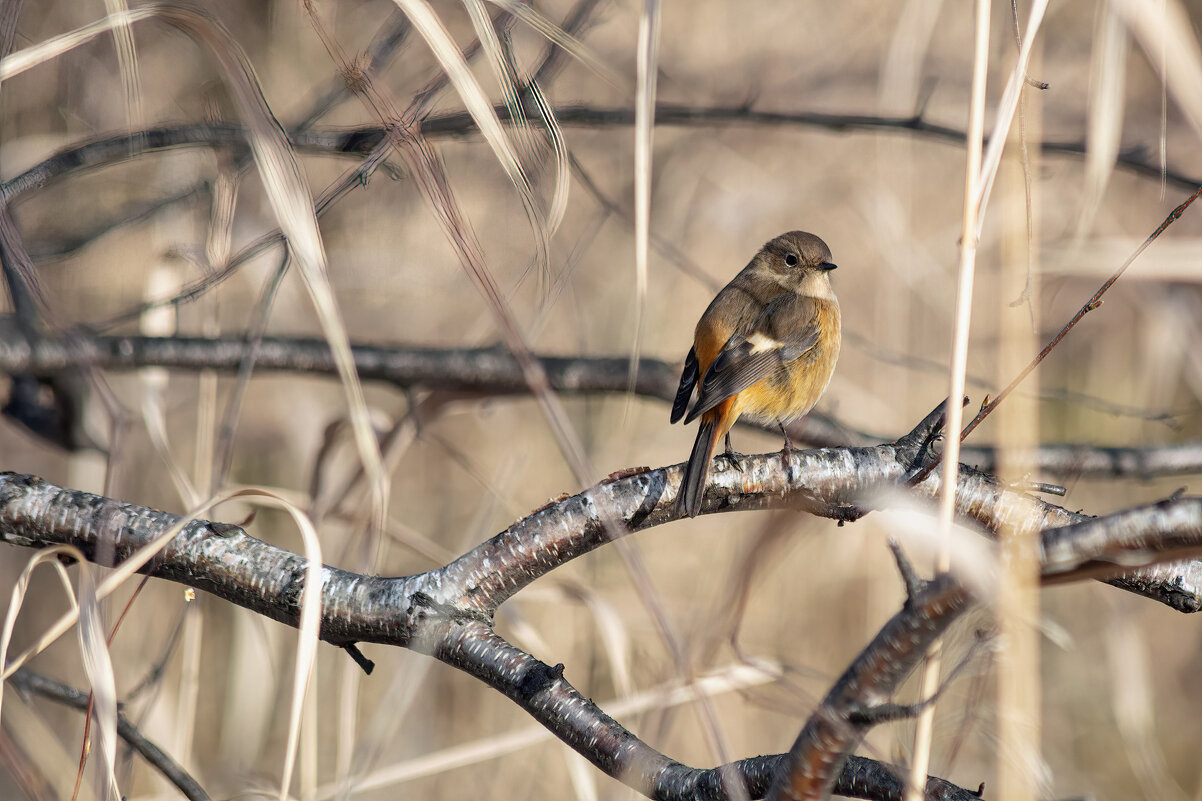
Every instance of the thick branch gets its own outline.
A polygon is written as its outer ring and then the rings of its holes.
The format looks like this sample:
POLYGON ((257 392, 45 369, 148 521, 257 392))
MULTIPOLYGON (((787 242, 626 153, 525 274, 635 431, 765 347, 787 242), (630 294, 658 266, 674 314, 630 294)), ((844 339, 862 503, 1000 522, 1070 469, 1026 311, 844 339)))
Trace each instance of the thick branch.
MULTIPOLYGON (((680 477, 679 467, 645 471, 607 480, 581 494, 560 500, 529 516, 444 568, 461 575, 471 591, 464 601, 486 613, 530 582, 562 563, 604 544, 615 532, 628 533, 676 519, 672 506, 680 477)), ((702 509, 704 513, 775 508, 799 508, 837 519, 856 518, 856 510, 890 503, 889 492, 897 488, 917 464, 930 429, 930 418, 899 442, 867 448, 838 448, 744 457, 735 465, 721 459, 714 462, 702 509)), ((991 476, 961 464, 956 491, 956 512, 960 519, 977 522, 993 533, 1005 526, 1038 531, 1085 521, 1090 518, 1005 488, 991 476)), ((1107 580, 1114 585, 1153 598, 1183 612, 1202 609, 1202 562, 1190 561, 1140 569, 1107 580)), ((942 481, 938 475, 932 475, 913 488, 909 497, 937 499, 942 481)))
MULTIPOLYGON (((491 614, 475 610, 463 601, 480 585, 460 569, 444 569, 400 579, 363 576, 325 567, 322 576, 322 639, 338 644, 354 640, 371 640, 409 647, 453 664, 506 694, 565 741, 610 774, 658 798, 727 798, 723 785, 732 769, 762 795, 780 757, 761 757, 705 772, 685 767, 652 750, 611 719, 563 679, 561 669, 549 667, 505 642, 490 629, 491 614)), ((296 625, 304 558, 255 540, 237 527, 197 520, 187 526, 143 571, 203 589, 280 621, 296 625)), ((118 563, 178 520, 177 516, 53 486, 35 477, 0 473, 0 539, 28 547, 63 541, 75 544, 90 558, 96 558, 99 541, 118 563)), ((849 769, 846 782, 840 785, 849 796, 899 799, 889 769, 863 759, 849 769)), ((953 785, 932 779, 950 797, 967 798, 953 785)))
MULTIPOLYGON (((680 465, 610 478, 580 494, 548 504, 443 568, 415 576, 391 579, 359 576, 327 566, 323 576, 323 637, 333 642, 372 641, 411 646, 412 634, 426 613, 413 599, 427 597, 430 605, 454 608, 486 620, 500 603, 546 572, 619 536, 674 520, 673 501, 680 478, 680 465)), ((704 512, 807 507, 837 517, 851 516, 847 510, 889 502, 881 491, 897 488, 916 464, 929 432, 921 427, 896 443, 867 448, 824 449, 746 457, 736 466, 716 461, 703 506, 704 512)), ((152 564, 149 573, 193 585, 284 622, 295 622, 304 559, 250 537, 239 528, 196 521, 188 525, 152 564)), ((0 538, 31 548, 68 541, 91 555, 103 542, 119 561, 180 520, 174 515, 54 486, 34 477, 3 473, 0 477, 0 538)), ((956 513, 995 532, 1004 524, 1040 531, 1086 521, 1087 517, 1006 489, 991 477, 963 465, 956 492, 956 513)), ((1184 562, 1131 573, 1109 581, 1187 612, 1202 606, 1202 562, 1184 562)), ((911 490, 911 496, 936 498, 940 477, 932 475, 911 490)))
MULTIPOLYGON (((368 577, 325 566, 322 572, 322 639, 339 645, 368 640, 407 647, 441 658, 503 692, 600 767, 657 798, 724 797, 729 776, 758 788, 774 767, 761 760, 747 760, 713 772, 693 771, 653 751, 583 697, 554 669, 505 642, 490 628, 494 609, 522 587, 561 564, 625 534, 672 520, 680 466, 612 478, 578 495, 549 504, 443 568, 401 578, 368 577)), ((1050 578, 1105 566, 1140 564, 1189 553, 1202 546, 1202 500, 1178 498, 1148 510, 1136 510, 1096 521, 1006 489, 991 478, 965 467, 956 489, 957 513, 995 530, 1002 524, 1044 530, 1050 578)), ((875 447, 816 450, 745 458, 740 470, 717 464, 705 500, 704 511, 799 507, 850 517, 849 508, 888 501, 879 490, 898 487, 924 457, 938 417, 935 413, 899 442, 875 447)), ((31 476, 0 474, 0 540, 29 547, 71 542, 92 560, 101 552, 119 562, 179 521, 178 516, 58 487, 31 476)), ((198 588, 295 626, 305 559, 252 538, 236 526, 194 520, 144 570, 198 588)), ((1186 561, 1110 580, 1185 611, 1199 608, 1199 563, 1186 561)), ((938 491, 937 475, 913 488, 914 495, 934 497, 938 491)))
MULTIPOLYGON (((720 801, 741 797, 762 798, 786 756, 782 755, 757 756, 709 769, 697 769, 680 764, 649 747, 584 697, 563 677, 563 665, 552 667, 509 644, 483 624, 471 622, 458 627, 436 655, 507 695, 527 712, 608 775, 616 777, 649 798, 661 801, 720 801)), ((891 768, 869 759, 849 759, 833 782, 833 791, 843 796, 901 801, 904 789, 891 768)), ((927 799, 976 799, 975 795, 940 778, 928 778, 927 799)))
POLYGON ((1179 558, 1198 557, 1202 552, 1202 498, 1178 497, 1043 532, 1041 544, 1042 580, 1044 584, 1058 584, 1086 577, 1108 577, 1123 573, 1132 566, 1147 563, 1149 554, 1155 553, 1160 558, 1171 556, 1179 558))
MULTIPOLYGON (((806 724, 786 758, 768 796, 769 800, 828 798, 843 773, 844 759, 859 743, 871 727, 891 716, 872 713, 893 705, 879 705, 892 695, 934 643, 970 604, 969 589, 947 573, 930 582, 919 582, 898 550, 899 565, 907 584, 908 597, 903 609, 888 622, 839 679, 806 724)), ((1112 576, 1133 565, 1146 564, 1153 553, 1157 559, 1196 555, 1202 552, 1202 498, 1176 498, 1041 533, 1041 574, 1044 585, 1089 577, 1112 576)))

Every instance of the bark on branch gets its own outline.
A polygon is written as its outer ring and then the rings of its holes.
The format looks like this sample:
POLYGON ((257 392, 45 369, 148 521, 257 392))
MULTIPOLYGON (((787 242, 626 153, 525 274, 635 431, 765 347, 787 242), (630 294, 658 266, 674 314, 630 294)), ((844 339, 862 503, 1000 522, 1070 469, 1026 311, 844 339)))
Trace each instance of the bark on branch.
MULTIPOLYGON (((501 639, 491 627, 497 605, 555 567, 624 535, 672 521, 680 465, 613 477, 579 494, 548 504, 446 566, 420 574, 393 578, 361 575, 323 566, 321 638, 339 646, 365 641, 408 647, 458 667, 506 695, 605 772, 655 799, 728 798, 727 781, 738 781, 762 794, 780 758, 761 757, 706 771, 682 766, 641 742, 569 684, 561 666, 549 666, 501 639)), ((1048 577, 1082 576, 1103 567, 1124 573, 1108 581, 1187 612, 1202 605, 1199 561, 1184 561, 1131 572, 1130 566, 1149 563, 1202 551, 1202 499, 1180 498, 1096 521, 1007 489, 988 476, 965 466, 955 491, 959 517, 993 530, 1003 523, 1043 531, 1048 577)), ((798 507, 848 520, 891 498, 881 490, 900 487, 925 458, 941 414, 934 413, 898 442, 867 448, 828 449, 748 457, 738 467, 715 465, 703 512, 798 507)), ((303 557, 257 540, 236 526, 199 520, 190 523, 144 568, 147 573, 193 586, 285 623, 296 625, 305 566, 303 557)), ((0 540, 29 548, 69 542, 91 559, 119 562, 181 519, 175 515, 55 486, 33 476, 0 473, 0 540)), ((857 787, 885 787, 893 777, 887 766, 859 761, 840 770, 835 792, 860 796, 857 787), (875 770, 873 782, 865 783, 864 770, 875 770)), ((934 474, 911 490, 916 497, 935 497, 940 485, 934 474)), ((908 662, 901 658, 889 675, 896 677, 908 662)), ((952 797, 972 797, 967 791, 953 787, 952 797)))

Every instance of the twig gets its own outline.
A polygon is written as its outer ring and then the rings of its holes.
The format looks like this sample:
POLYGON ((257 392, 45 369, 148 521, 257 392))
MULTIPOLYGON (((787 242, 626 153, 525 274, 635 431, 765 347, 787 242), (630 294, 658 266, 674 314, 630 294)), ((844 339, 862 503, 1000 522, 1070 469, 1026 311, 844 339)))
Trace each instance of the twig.
MULTIPOLYGON (((73 171, 114 164, 144 153, 179 147, 245 146, 245 134, 240 125, 229 123, 155 127, 130 134, 107 136, 69 146, 0 185, 0 198, 9 203, 21 193, 40 187, 73 171)), ((814 127, 838 133, 867 132, 898 132, 962 145, 966 137, 963 130, 930 121, 922 116, 889 116, 847 113, 757 111, 744 106, 695 107, 661 103, 657 105, 655 124, 662 127, 705 127, 731 125, 814 127)), ((317 154, 361 155, 371 151, 386 135, 381 127, 365 127, 348 130, 290 132, 290 140, 299 151, 317 154)), ((560 125, 579 127, 623 127, 634 125, 633 109, 567 105, 553 108, 560 125)), ((429 140, 476 135, 478 131, 471 116, 461 111, 424 118, 421 133, 429 140)), ((1149 161, 1144 146, 1132 146, 1119 151, 1117 165, 1143 176, 1161 180, 1160 164, 1149 161)), ((1043 153, 1082 156, 1087 152, 1085 141, 1044 140, 1038 145, 1043 153)), ((1173 169, 1164 174, 1169 184, 1192 189, 1202 181, 1173 169)), ((500 104, 493 109, 502 121, 510 121, 508 108, 500 104)), ((540 122, 536 109, 526 110, 527 121, 540 122)))
MULTIPOLYGON (((601 3, 601 0, 579 0, 562 22, 561 29, 566 33, 578 39, 593 23, 593 17, 601 3)), ((566 50, 549 41, 545 46, 544 52, 539 62, 533 70, 533 82, 545 85, 555 77, 567 57, 566 50)))
MULTIPOLYGON (((363 74, 375 74, 385 67, 395 53, 405 42, 412 29, 408 17, 398 9, 393 9, 387 22, 381 25, 367 49, 355 62, 363 74)), ((301 131, 311 128, 332 109, 344 100, 352 96, 351 84, 360 77, 356 74, 341 72, 331 82, 330 86, 312 103, 308 112, 295 127, 301 131)))
MULTIPOLYGON (((1153 241, 1181 216, 1184 211, 1202 194, 1202 185, 1199 185, 1191 195, 1171 212, 1164 220, 1102 285, 1028 365, 989 403, 983 404, 976 416, 967 424, 959 436, 961 442, 1013 392, 1016 387, 1033 371, 1086 314, 1102 306, 1101 298, 1153 241)), ((937 456, 913 481, 921 481, 940 463, 942 456, 937 456)))
MULTIPOLYGON (((117 725, 117 734, 140 754, 190 801, 210 801, 210 797, 193 777, 169 755, 148 739, 123 715, 118 712, 117 725)), ((90 695, 71 687, 23 668, 14 673, 8 680, 21 691, 35 694, 80 710, 85 710, 89 707, 90 695)))

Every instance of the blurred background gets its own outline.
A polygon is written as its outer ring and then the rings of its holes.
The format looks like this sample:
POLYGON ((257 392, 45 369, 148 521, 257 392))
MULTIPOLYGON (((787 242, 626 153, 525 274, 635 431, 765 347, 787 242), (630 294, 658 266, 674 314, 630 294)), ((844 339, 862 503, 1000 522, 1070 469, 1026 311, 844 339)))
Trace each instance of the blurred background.
MULTIPOLYGON (((680 364, 708 300, 772 236, 798 227, 821 235, 834 252, 845 336, 840 366, 818 410, 852 432, 888 441, 907 431, 947 393, 972 65, 973 9, 964 3, 666 3, 660 15, 657 100, 679 109, 727 110, 723 120, 674 118, 653 131, 646 293, 640 296, 636 271, 634 129, 640 3, 539 1, 530 7, 558 26, 571 22, 582 47, 556 57, 538 84, 552 107, 627 111, 612 118, 561 124, 570 162, 563 220, 550 239, 549 281, 531 271, 539 246, 518 193, 481 137, 429 134, 451 190, 520 329, 540 354, 629 356, 637 338, 640 356, 680 364), (828 124, 787 115, 822 112, 828 124)), ((388 534, 371 564, 362 485, 340 498, 357 465, 343 388, 331 377, 256 374, 240 402, 227 472, 215 471, 235 380, 226 374, 147 370, 98 372, 74 383, 83 410, 69 450, 0 421, 0 466, 137 503, 182 513, 224 486, 271 487, 314 514, 327 563, 397 576, 437 567, 554 497, 582 489, 534 400, 365 385, 374 426, 390 433, 388 534)), ((904 598, 885 543, 897 520, 881 513, 845 527, 798 513, 753 513, 681 521, 633 537, 696 676, 719 675, 707 708, 670 695, 684 680, 614 549, 603 549, 558 570, 501 607, 497 630, 548 663, 658 750, 695 767, 788 748, 815 703, 904 598)), ((1022 106, 980 234, 969 361, 970 412, 1046 341, 1200 181, 1202 73, 1194 32, 1202 7, 1170 0, 1052 3, 1035 44, 1022 106)), ((275 244, 190 301, 139 312, 145 300, 172 297, 278 226, 259 175, 230 140, 122 154, 5 193, 49 308, 46 327, 91 326, 96 332, 240 336, 262 320, 268 336, 323 336, 322 326, 297 270, 288 270, 265 318, 256 312, 283 253, 275 244)), ((364 679, 343 652, 323 645, 293 795, 317 798, 463 797, 614 798, 633 795, 551 738, 507 700, 448 667, 400 649, 364 646, 377 671, 364 679)), ((1043 753, 1049 798, 1202 798, 1202 642, 1194 618, 1093 582, 1042 592, 1043 753)), ((215 799, 277 794, 286 744, 296 631, 182 586, 152 579, 134 602, 110 646, 124 713, 195 775, 215 799)), ((1201 438, 1202 212, 1187 210, 1040 368, 1014 403, 1041 442, 1152 448, 1201 438)), ((448 347, 485 347, 501 341, 493 309, 472 281, 404 162, 393 154, 384 168, 340 197, 320 219, 332 286, 351 342, 448 347)), ((56 152, 99 138, 187 123, 238 122, 237 108, 209 47, 154 19, 133 25, 134 63, 109 32, 2 83, 0 177, 9 182, 56 152)), ((346 90, 336 57, 362 65, 374 54, 373 95, 403 110, 441 71, 430 47, 385 0, 304 3, 206 3, 248 57, 268 105, 286 130, 331 134, 380 123, 376 111, 346 90)), ((83 715, 6 689, 0 747, 0 795, 69 799, 83 742, 83 715)), ((595 475, 685 460, 696 431, 669 424, 666 402, 617 392, 563 400, 595 475)), ((997 715, 992 654, 976 653, 937 708, 931 772, 971 789, 995 778, 997 715)), ((1115 477, 1032 475, 1066 485, 1065 507, 1097 515, 1199 487, 1196 475, 1115 477)), ((106 12, 102 3, 12 3, 17 51, 93 22, 106 12)), ((556 194, 557 162, 542 124, 507 128, 545 214, 556 194)), ((992 7, 986 131, 1018 54, 1013 8, 1001 2, 992 7)), ((70 605, 49 572, 36 573, 14 633, 22 650, 70 605)), ((544 66, 548 39, 496 6, 487 5, 521 75, 544 66)), ((314 197, 355 167, 362 155, 313 146, 297 149, 314 197)), ((78 642, 67 635, 33 662, 33 669, 86 689, 78 642)), ((178 797, 138 756, 119 762, 120 789, 129 798, 178 797)), ((914 725, 879 727, 859 753, 890 761, 908 760, 914 725)), ((260 509, 248 532, 292 551, 303 547, 288 516, 260 509)), ((431 7, 461 49, 477 37, 465 5, 440 0, 431 7)), ((955 662, 992 618, 985 610, 959 625, 948 647, 955 662)), ((744 453, 779 449, 779 436, 737 427, 733 444, 744 453)), ((491 101, 504 100, 492 61, 482 52, 469 63, 491 101)), ((0 548, 0 583, 11 588, 33 553, 0 548)), ((446 86, 423 109, 432 119, 464 110, 462 96, 446 86)), ((240 523, 252 508, 226 502, 209 517, 240 523)), ((110 625, 130 598, 131 586, 109 602, 110 625)), ((993 420, 967 444, 997 442, 993 420)))

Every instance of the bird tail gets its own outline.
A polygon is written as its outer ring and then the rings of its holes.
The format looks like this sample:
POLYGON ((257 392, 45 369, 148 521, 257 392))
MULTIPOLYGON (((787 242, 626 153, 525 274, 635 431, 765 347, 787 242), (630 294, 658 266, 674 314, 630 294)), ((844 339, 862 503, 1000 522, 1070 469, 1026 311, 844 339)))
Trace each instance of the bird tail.
POLYGON ((678 517, 694 517, 700 512, 707 478, 718 437, 717 416, 707 416, 702 418, 694 445, 689 459, 685 467, 684 474, 676 501, 676 512, 678 517))

